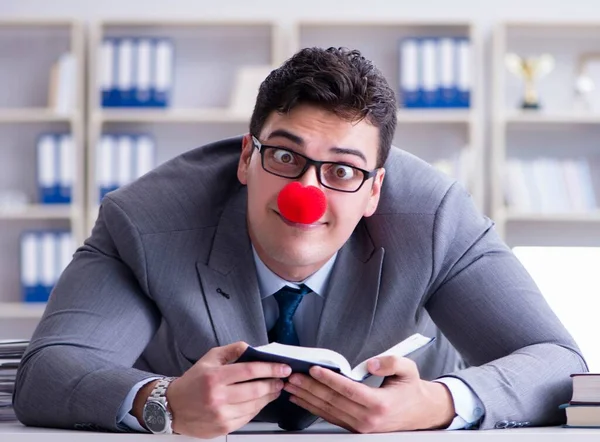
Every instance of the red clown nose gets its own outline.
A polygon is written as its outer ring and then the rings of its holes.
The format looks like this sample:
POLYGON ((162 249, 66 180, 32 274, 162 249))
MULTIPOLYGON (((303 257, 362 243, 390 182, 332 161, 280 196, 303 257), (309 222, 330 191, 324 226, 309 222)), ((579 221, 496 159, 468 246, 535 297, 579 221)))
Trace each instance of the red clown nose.
POLYGON ((293 222, 305 224, 311 224, 321 218, 325 212, 327 207, 327 203, 325 195, 320 189, 314 186, 303 187, 301 183, 294 181, 283 188, 278 195, 278 206, 281 213, 286 219, 293 222))

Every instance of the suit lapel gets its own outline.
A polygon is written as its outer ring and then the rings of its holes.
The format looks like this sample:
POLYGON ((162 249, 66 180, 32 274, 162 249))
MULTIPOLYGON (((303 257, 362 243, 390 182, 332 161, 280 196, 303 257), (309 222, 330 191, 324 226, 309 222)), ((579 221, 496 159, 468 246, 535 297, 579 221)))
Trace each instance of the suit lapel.
POLYGON ((244 341, 254 346, 267 344, 268 340, 252 251, 246 223, 247 197, 246 188, 242 187, 231 199, 225 208, 216 231, 214 241, 207 264, 200 262, 196 264, 203 293, 219 347, 237 341, 244 341))
POLYGON ((374 248, 363 223, 361 222, 350 239, 340 251, 331 275, 324 308, 320 319, 316 345, 334 350, 345 356, 352 367, 361 361, 356 360, 368 338, 372 325, 379 292, 380 277, 384 254, 384 248, 374 248))

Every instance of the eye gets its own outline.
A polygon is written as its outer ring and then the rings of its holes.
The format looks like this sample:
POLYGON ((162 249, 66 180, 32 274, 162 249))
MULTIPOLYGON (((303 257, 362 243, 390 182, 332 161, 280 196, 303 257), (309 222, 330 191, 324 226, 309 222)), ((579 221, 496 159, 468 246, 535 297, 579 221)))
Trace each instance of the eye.
POLYGON ((279 149, 281 150, 276 150, 273 154, 274 159, 278 162, 284 164, 293 164, 295 159, 294 155, 288 151, 279 149))
POLYGON ((344 180, 349 180, 354 178, 356 173, 355 169, 349 166, 343 165, 334 165, 331 170, 332 175, 337 179, 344 180))

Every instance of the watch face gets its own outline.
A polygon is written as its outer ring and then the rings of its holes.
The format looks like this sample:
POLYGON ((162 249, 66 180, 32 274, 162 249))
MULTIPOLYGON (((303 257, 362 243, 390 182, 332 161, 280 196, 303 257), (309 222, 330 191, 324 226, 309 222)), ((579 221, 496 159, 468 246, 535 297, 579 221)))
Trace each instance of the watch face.
POLYGON ((150 401, 144 406, 143 418, 144 422, 150 431, 154 433, 161 433, 165 431, 167 422, 166 421, 166 411, 162 405, 157 402, 150 401))

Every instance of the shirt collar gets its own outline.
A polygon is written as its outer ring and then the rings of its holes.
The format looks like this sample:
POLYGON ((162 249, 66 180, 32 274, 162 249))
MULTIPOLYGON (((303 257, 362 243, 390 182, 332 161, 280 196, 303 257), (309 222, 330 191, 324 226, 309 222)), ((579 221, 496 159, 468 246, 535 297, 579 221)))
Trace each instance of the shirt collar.
POLYGON ((290 282, 283 279, 270 270, 262 261, 256 252, 254 246, 252 246, 253 255, 256 267, 259 287, 261 299, 267 298, 277 292, 283 287, 287 285, 296 288, 301 284, 308 286, 313 292, 322 297, 325 298, 327 286, 337 255, 337 252, 317 271, 304 280, 299 282, 290 282))

